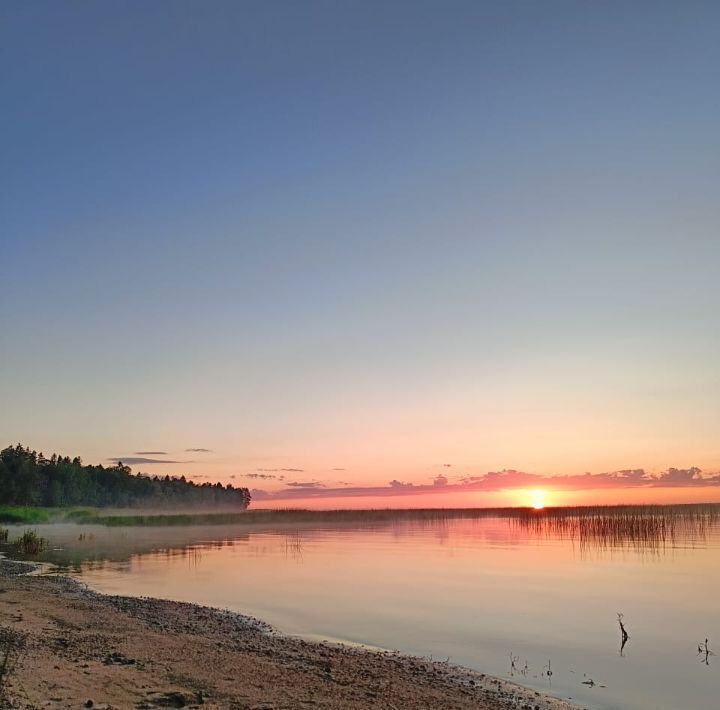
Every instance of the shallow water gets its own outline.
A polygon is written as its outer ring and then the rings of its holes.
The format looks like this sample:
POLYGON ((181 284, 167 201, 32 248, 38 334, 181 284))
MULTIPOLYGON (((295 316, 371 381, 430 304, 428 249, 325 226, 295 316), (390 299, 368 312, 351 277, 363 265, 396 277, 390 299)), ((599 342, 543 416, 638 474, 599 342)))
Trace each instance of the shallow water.
POLYGON ((504 518, 426 522, 405 521, 372 525, 293 526, 271 529, 242 527, 118 528, 70 524, 34 527, 54 548, 43 556, 99 590, 117 594, 154 596, 229 608, 262 618, 284 632, 311 638, 348 641, 432 657, 475 668, 593 708, 716 710, 720 693, 720 657, 698 655, 698 643, 708 638, 720 648, 720 528, 716 522, 679 530, 673 537, 622 540, 582 536, 563 530, 525 526, 504 518), (630 637, 621 654, 617 613, 622 611, 630 637))

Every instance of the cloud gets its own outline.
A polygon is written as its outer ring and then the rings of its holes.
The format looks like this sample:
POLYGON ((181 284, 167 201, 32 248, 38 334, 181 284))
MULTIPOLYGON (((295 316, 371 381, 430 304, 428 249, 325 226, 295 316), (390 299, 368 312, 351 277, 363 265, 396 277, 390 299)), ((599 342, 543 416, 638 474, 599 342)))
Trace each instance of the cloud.
POLYGON ((683 469, 669 468, 665 473, 661 475, 659 480, 666 482, 691 482, 701 480, 700 476, 701 472, 700 468, 693 467, 689 469, 683 469))
POLYGON ((394 480, 390 481, 388 485, 389 487, 394 489, 403 488, 409 488, 415 485, 412 483, 407 483, 399 481, 394 479, 394 480))
POLYGON ((193 463, 190 461, 181 461, 173 460, 157 459, 142 457, 112 457, 105 460, 107 461, 115 463, 121 462, 126 465, 147 464, 180 464, 193 463))
POLYGON ((619 478, 627 480, 642 481, 646 475, 644 469, 626 469, 615 472, 615 475, 619 478))
POLYGON ((134 455, 142 456, 163 455, 168 455, 168 452, 162 451, 139 451, 134 453, 136 454, 134 455))
POLYGON ((433 486, 436 487, 444 487, 448 485, 448 480, 445 476, 441 475, 436 476, 433 481, 433 486))
POLYGON ((258 468, 257 471, 264 472, 304 472, 304 469, 296 468, 276 468, 270 469, 262 468, 258 468))
POLYGON ((312 481, 314 482, 288 482, 286 485, 290 487, 306 489, 311 489, 324 488, 324 484, 318 482, 312 481))
POLYGON ((213 451, 212 450, 205 448, 189 448, 185 449, 186 452, 203 453, 210 453, 213 451))
POLYGON ((343 468, 334 468, 331 470, 336 471, 344 471, 347 469, 343 468))
POLYGON ((244 475, 244 477, 253 479, 274 480, 284 480, 285 476, 283 475, 277 476, 279 475, 264 473, 249 473, 244 475))

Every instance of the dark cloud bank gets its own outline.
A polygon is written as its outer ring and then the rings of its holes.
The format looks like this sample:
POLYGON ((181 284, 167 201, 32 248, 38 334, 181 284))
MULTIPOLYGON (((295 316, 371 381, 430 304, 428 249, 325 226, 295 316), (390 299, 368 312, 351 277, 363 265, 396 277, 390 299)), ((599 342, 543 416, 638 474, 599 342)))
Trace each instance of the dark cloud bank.
POLYGON ((286 489, 271 493, 261 490, 252 491, 253 498, 257 500, 277 499, 296 497, 327 497, 400 496, 429 493, 474 492, 490 492, 512 489, 539 488, 571 491, 599 489, 660 488, 691 488, 720 486, 720 474, 703 474, 699 468, 693 467, 685 469, 670 468, 660 474, 653 474, 641 469, 630 469, 598 474, 589 473, 564 476, 547 476, 512 470, 506 470, 461 478, 458 483, 450 483, 444 475, 437 476, 430 485, 392 480, 386 486, 327 488, 316 482, 300 483, 296 482, 288 483, 286 489))

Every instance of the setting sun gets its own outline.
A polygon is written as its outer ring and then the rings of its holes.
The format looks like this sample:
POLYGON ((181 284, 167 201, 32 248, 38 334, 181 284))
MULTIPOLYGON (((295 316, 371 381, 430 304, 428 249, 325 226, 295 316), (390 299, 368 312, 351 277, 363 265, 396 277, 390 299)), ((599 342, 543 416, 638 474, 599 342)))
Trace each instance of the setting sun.
POLYGON ((530 491, 531 500, 531 504, 533 508, 537 510, 545 508, 545 491, 538 489, 530 491))

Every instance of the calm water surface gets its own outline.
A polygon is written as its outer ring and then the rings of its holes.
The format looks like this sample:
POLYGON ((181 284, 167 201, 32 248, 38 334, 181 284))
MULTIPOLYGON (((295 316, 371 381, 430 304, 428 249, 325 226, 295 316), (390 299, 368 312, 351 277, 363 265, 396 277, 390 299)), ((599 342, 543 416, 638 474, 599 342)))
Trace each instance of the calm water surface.
POLYGON ((38 526, 37 531, 51 541, 53 548, 45 557, 105 593, 161 597, 228 608, 262 618, 283 632, 314 638, 359 643, 441 659, 514 680, 522 684, 599 709, 615 708, 716 710, 720 705, 720 657, 698 655, 698 643, 707 637, 720 650, 720 529, 715 522, 662 540, 579 539, 560 530, 535 529, 504 518, 426 522, 407 521, 371 526, 289 526, 278 530, 243 527, 126 528, 68 525, 38 526), (621 653, 617 613, 622 612, 631 637, 621 653))

